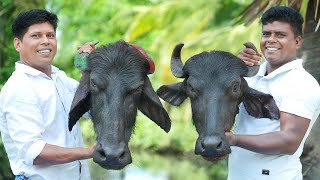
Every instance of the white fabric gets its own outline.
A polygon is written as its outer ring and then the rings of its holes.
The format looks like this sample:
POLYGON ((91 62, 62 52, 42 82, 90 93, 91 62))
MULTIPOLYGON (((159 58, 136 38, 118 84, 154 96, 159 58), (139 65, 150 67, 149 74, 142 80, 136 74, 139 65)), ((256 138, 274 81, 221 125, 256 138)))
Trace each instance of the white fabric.
POLYGON ((68 129, 68 115, 74 94, 78 85, 77 81, 67 77, 65 73, 52 65, 52 78, 39 71, 21 63, 17 62, 16 69, 2 89, 0 96, 0 129, 2 138, 10 163, 12 171, 16 175, 24 175, 32 180, 35 179, 43 179, 47 180, 54 179, 66 179, 70 180, 75 179, 90 179, 89 169, 86 161, 81 161, 82 167, 82 173, 79 172, 80 161, 76 161, 69 163, 58 165, 49 165, 47 166, 33 165, 33 160, 40 154, 46 143, 63 147, 83 147, 83 140, 81 135, 79 123, 74 126, 70 133, 68 129))
MULTIPOLYGON (((281 112, 286 112, 300 116, 311 120, 307 131, 297 151, 292 155, 266 155, 257 153, 237 147, 231 147, 232 151, 229 157, 229 163, 228 180, 262 180, 266 179, 271 180, 302 180, 302 166, 299 158, 303 150, 304 143, 308 135, 320 112, 320 90, 319 85, 315 79, 302 68, 302 59, 297 59, 282 66, 264 77, 266 70, 266 63, 262 64, 258 73, 256 76, 250 78, 246 78, 248 85, 252 88, 272 95, 281 112), (263 175, 261 170, 269 170, 269 175, 263 175)), ((266 118, 257 119, 249 115, 245 109, 243 104, 241 104, 239 113, 234 130, 234 134, 241 134, 254 135, 277 131, 280 131, 280 121, 266 118)))

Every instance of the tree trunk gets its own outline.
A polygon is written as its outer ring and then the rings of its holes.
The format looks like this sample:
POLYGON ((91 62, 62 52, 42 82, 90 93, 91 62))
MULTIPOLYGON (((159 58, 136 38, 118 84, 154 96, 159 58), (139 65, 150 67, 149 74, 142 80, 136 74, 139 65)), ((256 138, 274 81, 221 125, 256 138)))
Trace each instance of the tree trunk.
MULTIPOLYGON (((318 83, 320 82, 320 31, 315 32, 315 30, 318 20, 320 14, 318 10, 317 15, 317 20, 315 20, 315 8, 316 0, 309 0, 306 17, 305 19, 306 23, 301 51, 299 53, 304 60, 304 66, 307 71, 314 76, 318 83)), ((320 176, 320 146, 319 142, 320 136, 320 118, 318 118, 306 142, 303 153, 301 157, 302 165, 303 163, 303 168, 304 180, 318 180, 320 176)))

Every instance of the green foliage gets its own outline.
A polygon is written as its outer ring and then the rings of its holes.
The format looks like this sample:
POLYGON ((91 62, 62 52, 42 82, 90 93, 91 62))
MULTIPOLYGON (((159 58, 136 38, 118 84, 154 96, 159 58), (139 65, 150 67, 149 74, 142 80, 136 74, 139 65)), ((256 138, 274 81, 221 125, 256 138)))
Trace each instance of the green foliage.
POLYGON ((10 4, 11 3, 13 2, 10 0, 3 0, 2 3, 3 8, 4 7, 10 4))
POLYGON ((1 163, 0 170, 0 179, 13 179, 14 176, 13 175, 10 169, 10 165, 8 160, 7 155, 4 148, 1 137, 0 135, 0 165, 1 163))

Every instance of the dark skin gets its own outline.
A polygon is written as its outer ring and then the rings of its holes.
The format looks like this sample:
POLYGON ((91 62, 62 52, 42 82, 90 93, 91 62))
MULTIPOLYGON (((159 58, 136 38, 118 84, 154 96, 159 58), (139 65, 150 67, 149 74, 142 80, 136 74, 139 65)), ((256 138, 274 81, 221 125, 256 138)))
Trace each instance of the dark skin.
MULTIPOLYGON (((231 146, 236 146, 259 153, 273 155, 293 155, 299 146, 309 126, 310 120, 309 119, 285 112, 280 112, 280 131, 257 135, 240 135, 227 132, 225 134, 231 146)), ((296 53, 301 44, 301 36, 295 35, 292 30, 290 25, 287 23, 275 21, 262 26, 262 36, 260 44, 261 49, 267 61, 267 74, 268 74, 285 64, 295 59, 296 59, 296 53)), ((251 49, 245 48, 240 51, 238 57, 241 59, 249 66, 256 64, 258 64, 262 57, 261 54, 256 53, 251 49)))

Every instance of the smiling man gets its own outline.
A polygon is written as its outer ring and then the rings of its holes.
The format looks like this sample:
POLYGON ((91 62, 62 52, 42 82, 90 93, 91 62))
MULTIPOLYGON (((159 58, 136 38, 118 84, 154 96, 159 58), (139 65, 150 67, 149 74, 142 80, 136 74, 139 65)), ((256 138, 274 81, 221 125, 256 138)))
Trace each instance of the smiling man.
MULTIPOLYGON (((61 179, 90 179, 88 167, 84 159, 91 158, 94 150, 94 145, 89 148, 83 148, 83 143, 79 123, 74 127, 71 132, 68 129, 68 115, 72 100, 78 85, 78 82, 66 76, 64 72, 52 65, 52 62, 57 50, 56 30, 58 19, 56 15, 45 10, 35 9, 19 14, 16 18, 12 25, 12 29, 14 37, 13 43, 16 50, 20 54, 20 59, 15 65, 15 70, 2 89, 0 95, 0 130, 3 141, 10 163, 11 168, 17 180, 34 179, 40 180, 61 179)), ((89 53, 95 48, 92 42, 78 48, 78 52, 85 52, 89 53)))
MULTIPOLYGON (((232 151, 229 157, 229 162, 228 180, 260 180, 264 179, 277 180, 302 180, 302 166, 299 158, 301 155, 305 141, 320 112, 320 91, 319 84, 310 74, 306 72, 302 65, 302 59, 297 58, 297 51, 301 45, 302 39, 302 30, 303 18, 298 12, 291 8, 282 6, 277 6, 271 8, 264 13, 261 19, 262 23, 262 34, 260 47, 265 58, 266 62, 261 65, 258 73, 253 77, 246 79, 250 87, 271 95, 275 98, 276 103, 280 110, 280 120, 273 120, 266 118, 257 119, 248 114, 243 104, 240 105, 240 109, 233 133, 228 132, 226 133, 229 143, 232 147, 232 151)), ((263 55, 256 54, 254 50, 245 47, 237 56, 249 65, 257 64, 263 55)))
POLYGON ((23 37, 14 37, 14 46, 20 54, 21 59, 21 63, 22 63, 42 72, 51 78, 51 64, 57 50, 57 46, 56 35, 53 25, 48 22, 42 22, 44 23, 34 24, 29 27, 27 32, 25 33, 23 37))

